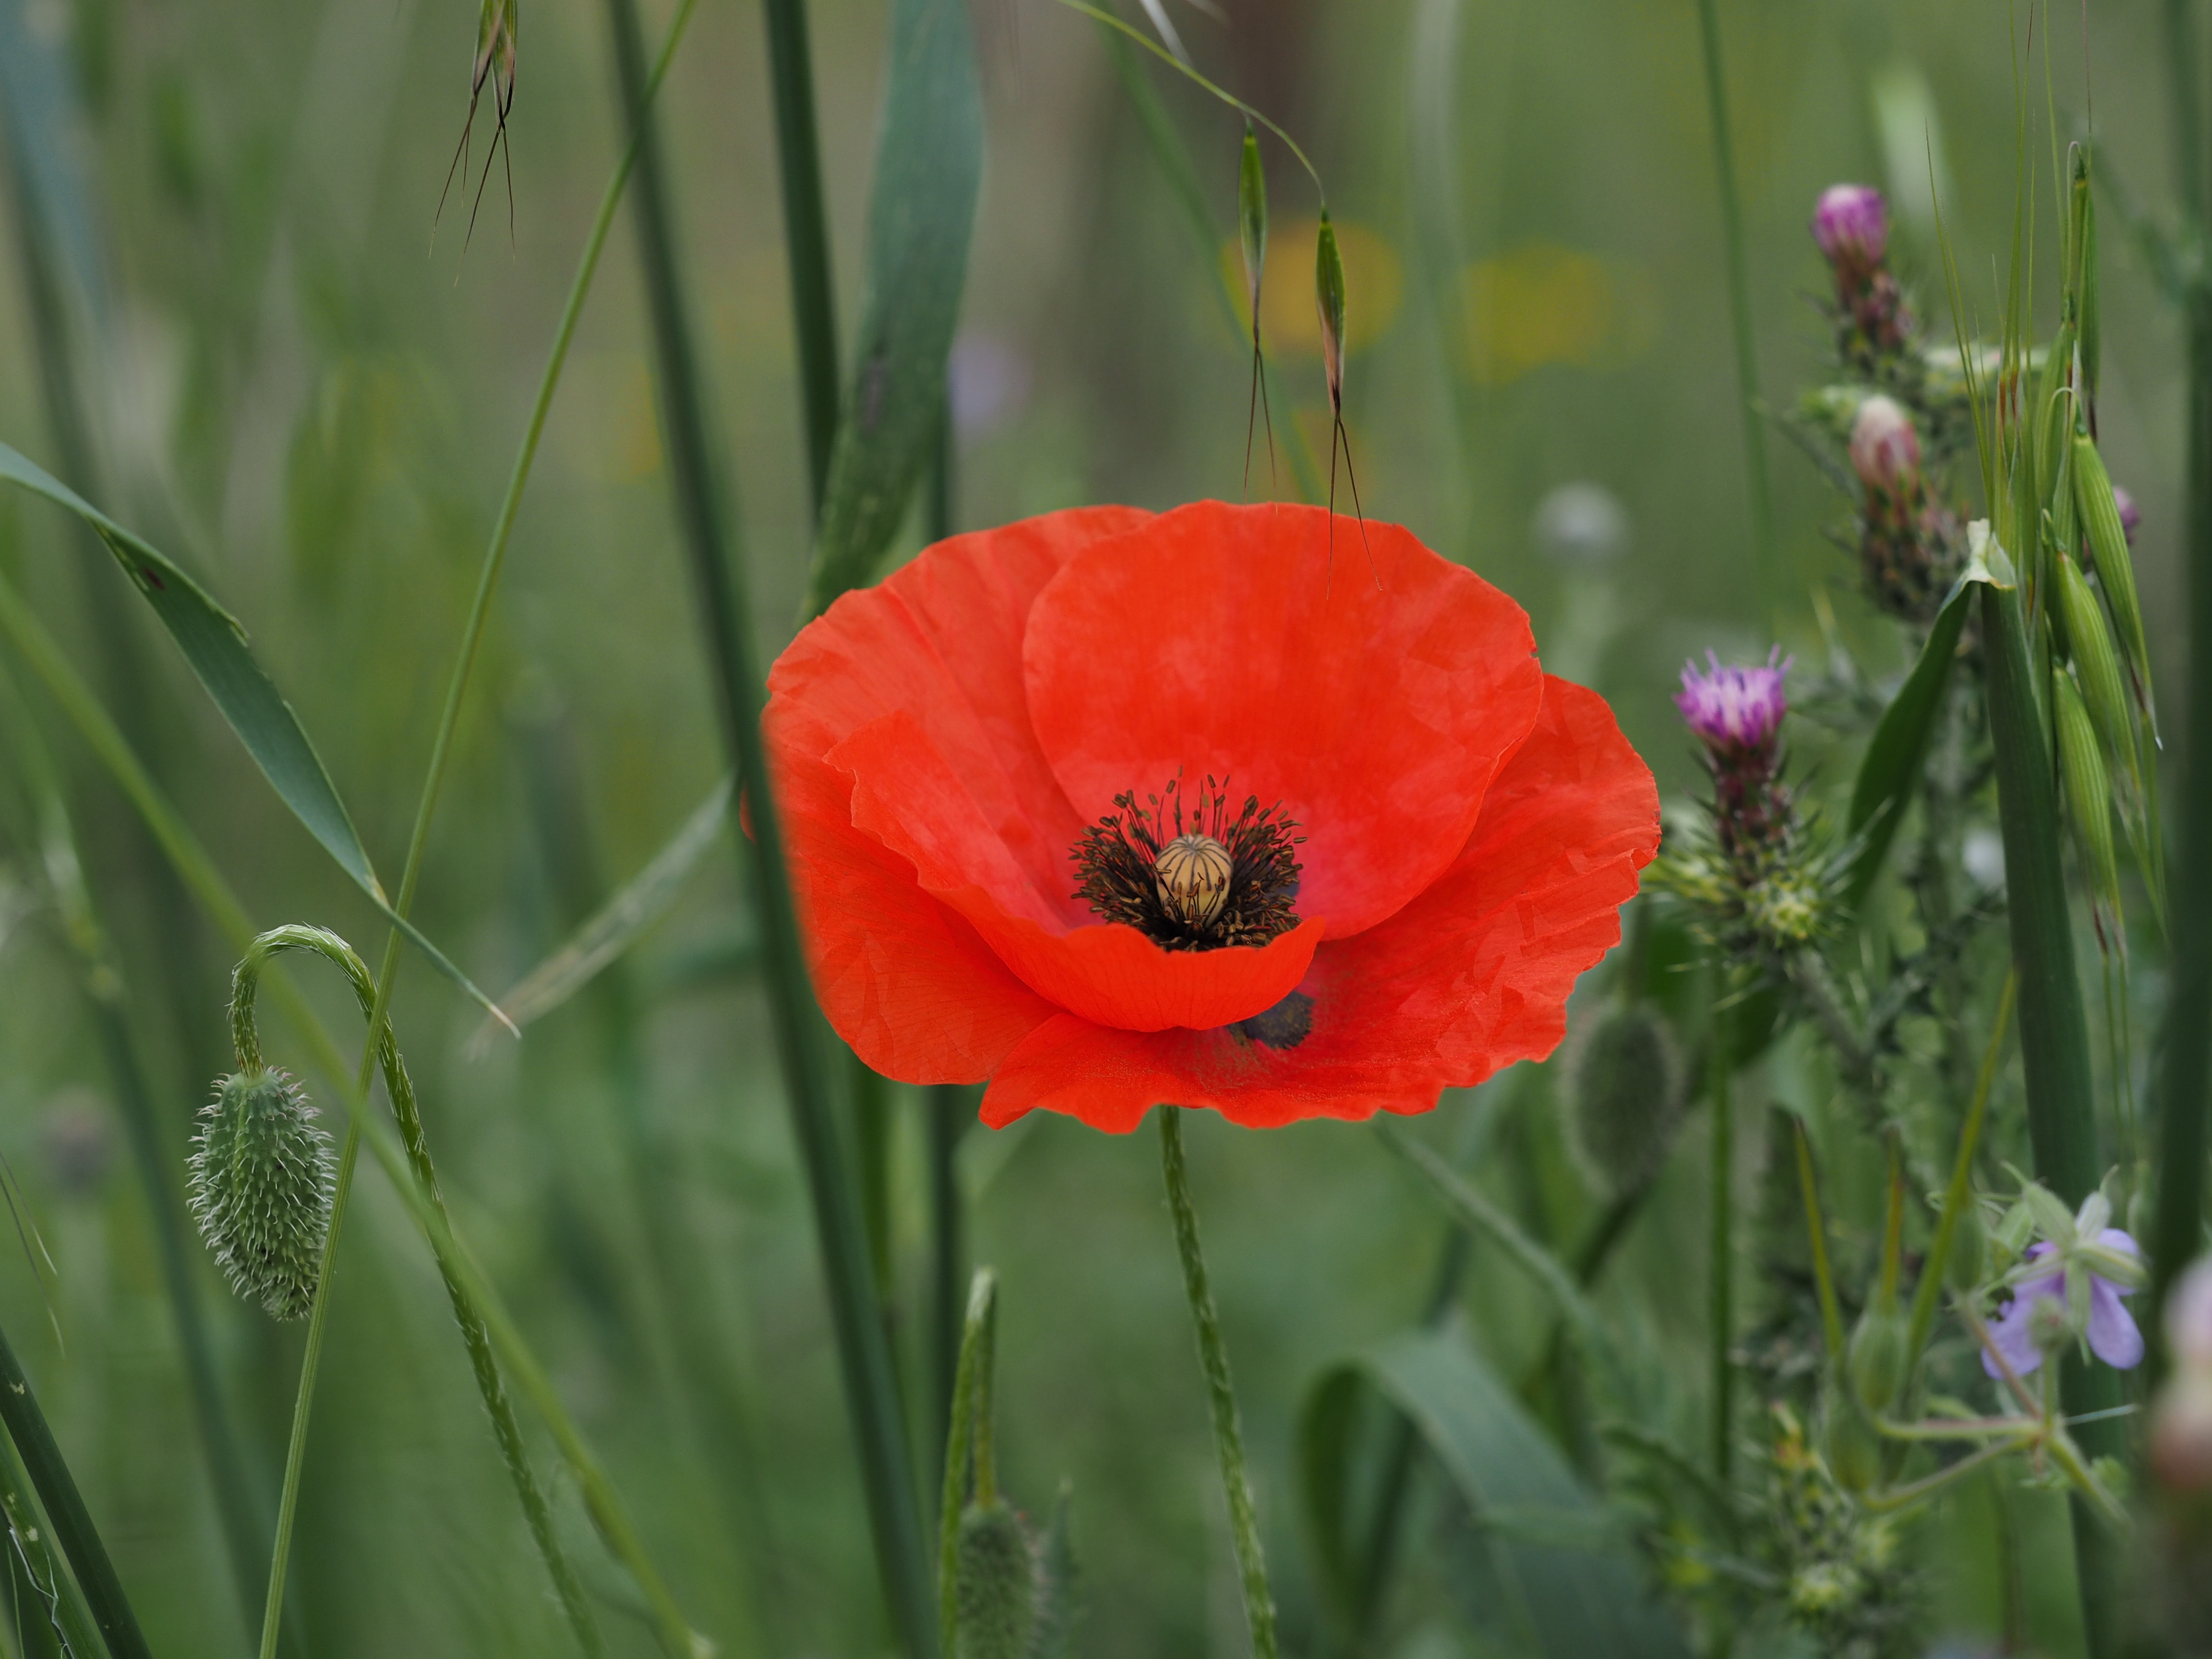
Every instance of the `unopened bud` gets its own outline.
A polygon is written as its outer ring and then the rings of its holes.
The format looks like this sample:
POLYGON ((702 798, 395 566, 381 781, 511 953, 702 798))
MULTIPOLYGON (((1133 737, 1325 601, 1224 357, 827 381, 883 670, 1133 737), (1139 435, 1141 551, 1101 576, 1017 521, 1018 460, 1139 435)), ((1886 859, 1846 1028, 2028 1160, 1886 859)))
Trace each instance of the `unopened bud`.
POLYGON ((1867 1308, 1850 1340, 1846 1370, 1855 1398, 1869 1414, 1878 1417, 1887 1412, 1897 1400, 1905 1382, 1906 1334, 1905 1318, 1892 1299, 1886 1303, 1879 1299, 1867 1308))
POLYGON ((1879 261, 1886 255, 1887 218, 1886 202, 1881 191, 1872 186, 1840 183, 1827 189, 1820 198, 1811 228, 1814 237, 1823 255, 1832 261, 1854 258, 1865 262, 1879 261))
POLYGON ((1849 447, 1853 468, 1866 488, 1895 493, 1912 489, 1918 483, 1923 457, 1917 433, 1910 415, 1895 400, 1878 394, 1863 400, 1854 420, 1849 447))
POLYGON ((1668 1151, 1681 1119, 1684 1093, 1675 1046, 1664 1020, 1648 1006, 1634 1005, 1606 1009, 1589 1026, 1570 1057, 1566 1121, 1573 1150, 1599 1186, 1615 1197, 1638 1190, 1656 1175, 1668 1151))
POLYGON ((1033 1548, 1018 1516, 1001 1500, 987 1505, 971 1505, 960 1519, 957 1547, 956 1659, 1025 1659, 1036 1621, 1037 1573, 1033 1548))
POLYGON ((1978 1203, 1970 1200, 1962 1206, 1956 1220, 1945 1266, 1945 1281, 1952 1290, 1961 1296, 1972 1292, 1979 1284, 1988 1252, 1986 1234, 1978 1203))
POLYGON ((2160 1393, 2153 1408, 2148 1446, 2148 1462, 2153 1476, 2168 1491, 2185 1497, 2212 1491, 2212 1372, 2193 1366, 2177 1370, 2160 1393))
POLYGON ((280 1070, 231 1075, 218 1080, 216 1097, 200 1115, 204 1126, 188 1162, 190 1203, 204 1237, 235 1289, 255 1298, 278 1320, 297 1319, 311 1310, 331 1209, 334 1172, 328 1137, 313 1121, 316 1113, 295 1080, 280 1070))
POLYGON ((1874 1488, 1881 1478, 1881 1452, 1878 1434, 1864 1416, 1849 1400, 1832 1393, 1826 1401, 1822 1449, 1831 1474, 1840 1488, 1856 1496, 1874 1488))

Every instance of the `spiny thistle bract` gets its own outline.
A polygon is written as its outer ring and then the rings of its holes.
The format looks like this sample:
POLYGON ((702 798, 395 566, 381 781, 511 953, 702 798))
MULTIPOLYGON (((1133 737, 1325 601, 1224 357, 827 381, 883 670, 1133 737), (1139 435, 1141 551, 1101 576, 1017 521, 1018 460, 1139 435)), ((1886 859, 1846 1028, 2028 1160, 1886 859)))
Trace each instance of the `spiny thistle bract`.
POLYGON ((190 1202, 203 1236, 234 1286, 282 1321, 303 1317, 312 1309, 331 1208, 334 1171, 328 1136, 313 1122, 316 1114, 298 1083, 281 1069, 229 1075, 217 1080, 216 1098, 199 1115, 204 1124, 188 1160, 190 1202))

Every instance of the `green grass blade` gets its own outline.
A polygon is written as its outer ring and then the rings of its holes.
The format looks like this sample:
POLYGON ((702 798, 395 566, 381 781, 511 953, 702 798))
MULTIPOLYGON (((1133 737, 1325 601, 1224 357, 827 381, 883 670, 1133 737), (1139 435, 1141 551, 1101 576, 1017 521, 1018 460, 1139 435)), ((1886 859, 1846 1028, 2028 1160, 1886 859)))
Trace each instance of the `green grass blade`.
POLYGON ((766 688, 754 657, 754 635, 732 521, 708 439, 698 366, 655 132, 646 106, 646 73, 635 0, 610 0, 610 16, 623 106, 640 144, 635 202, 676 502, 699 595, 717 711, 750 813, 752 841, 738 851, 760 921, 775 1035, 795 1139, 806 1176, 879 1569, 895 1636, 911 1659, 934 1659, 938 1640, 929 1558, 897 1381, 881 1322, 841 1125, 835 1115, 832 1077, 792 898, 760 722, 766 688))
POLYGON ((113 1659, 151 1659, 151 1654, 106 1551, 21 1365, 3 1333, 0 1331, 0 1421, 17 1450, 49 1519, 53 1532, 79 1583, 94 1622, 113 1659))
POLYGON ((1755 571, 1762 612, 1771 612, 1776 604, 1772 490, 1766 455, 1746 240, 1716 0, 1698 0, 1699 25, 1713 160, 1721 207, 1755 571))
POLYGON ((1689 1650, 1680 1630, 1644 1594, 1628 1536, 1470 1346, 1462 1332, 1410 1331, 1328 1371, 1309 1394, 1301 1414, 1298 1446, 1304 1501, 1325 1583, 1343 1593, 1356 1515, 1353 1425, 1362 1396, 1370 1390, 1412 1425, 1475 1528, 1475 1557, 1455 1573, 1469 1616, 1514 1651, 1559 1659, 1600 1654, 1630 1659, 1686 1659, 1689 1650))
POLYGON ((833 261, 821 164, 805 0, 764 0, 789 274, 811 498, 818 513, 827 490, 839 414, 839 379, 833 261))
POLYGON ((495 1015, 496 1005, 417 929, 398 915, 387 898, 326 769, 295 715, 250 650, 241 625, 180 568, 139 537, 122 527, 10 447, 0 442, 0 478, 73 512, 96 532, 173 638, 223 716, 294 816, 388 919, 456 985, 495 1015))
POLYGON ((1847 822, 1850 834, 1864 837, 1852 864, 1846 889, 1847 903, 1855 910, 1861 905, 1886 858, 1920 777, 1968 612, 1972 586, 1963 583, 1955 589, 1939 613, 1917 663, 1881 718, 1863 759, 1854 784, 1847 822))
POLYGON ((842 592, 872 580, 902 522, 934 447, 944 407, 947 359, 958 320, 982 169, 984 125, 976 55, 967 7, 937 0, 893 0, 889 77, 872 185, 866 262, 866 294, 853 373, 823 495, 806 611, 817 615, 842 592))
MULTIPOLYGON (((601 905, 565 942, 501 995, 501 1006, 518 1030, 565 1004, 623 955, 670 909, 698 864, 720 837, 726 823, 734 792, 732 780, 725 778, 643 867, 601 905)), ((479 1051, 499 1028, 487 1020, 471 1042, 479 1051)))

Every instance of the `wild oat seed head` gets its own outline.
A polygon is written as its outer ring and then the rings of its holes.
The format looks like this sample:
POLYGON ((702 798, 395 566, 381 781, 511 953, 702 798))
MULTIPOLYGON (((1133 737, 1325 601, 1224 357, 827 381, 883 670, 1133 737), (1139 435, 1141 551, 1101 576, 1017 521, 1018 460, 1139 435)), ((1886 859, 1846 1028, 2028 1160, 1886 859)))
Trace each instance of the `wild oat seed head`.
POLYGON ((315 1111, 295 1080, 280 1070, 228 1075, 217 1082, 216 1099, 199 1114, 204 1125, 188 1161, 190 1204, 204 1237, 235 1289, 253 1297, 280 1321, 303 1317, 313 1306, 331 1207, 334 1172, 328 1136, 314 1123, 315 1111))

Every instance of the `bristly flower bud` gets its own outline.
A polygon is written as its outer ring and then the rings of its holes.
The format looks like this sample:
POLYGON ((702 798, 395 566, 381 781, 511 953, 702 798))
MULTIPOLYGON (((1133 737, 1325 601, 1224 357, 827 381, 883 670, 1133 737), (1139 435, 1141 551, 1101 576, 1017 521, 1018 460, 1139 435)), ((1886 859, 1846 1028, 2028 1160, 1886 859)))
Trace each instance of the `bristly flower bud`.
POLYGON ((1780 726, 1788 708, 1784 680, 1791 661, 1783 659, 1777 646, 1764 665, 1722 667, 1715 653, 1708 651, 1709 672, 1686 663, 1675 704, 1694 735, 1700 738, 1716 787, 1715 818, 1723 853, 1748 873, 1763 860, 1759 855, 1786 839, 1792 817, 1790 793, 1781 784, 1780 726))
POLYGON ((306 1316, 313 1303, 331 1208, 335 1171, 328 1137, 313 1121, 316 1112, 295 1079, 279 1069, 233 1074, 217 1081, 216 1099, 199 1114, 204 1124, 188 1162, 190 1204, 203 1236, 235 1289, 257 1299, 271 1316, 284 1321, 306 1316))
POLYGON ((1869 595, 1886 611, 1905 620, 1924 623, 1932 618, 1965 559, 1964 538, 1958 515, 1925 479, 1918 434, 1906 410, 1887 396, 1875 395, 1862 403, 1852 425, 1848 453, 1863 490, 1859 550, 1869 595))
POLYGON ((1915 322, 1887 264, 1887 211, 1881 193, 1871 186, 1842 184, 1830 187, 1820 198, 1812 225, 1813 236, 1834 273, 1837 353, 1843 362, 1870 380, 1889 378, 1883 371, 1899 369, 1915 330, 1915 322))
POLYGON ((957 1531, 956 1582, 957 1636, 954 1659, 1027 1659, 1036 1624, 1039 1584, 1035 1548, 1019 1516, 1002 1500, 969 1505, 961 1517, 957 1531))
POLYGON ((1869 185, 1840 184, 1831 186, 1820 198, 1812 227, 1813 234, 1823 255, 1832 262, 1848 258, 1878 263, 1886 257, 1887 216, 1886 202, 1881 191, 1869 185))
POLYGON ((1668 1153, 1682 1116, 1685 1093, 1677 1049, 1664 1020, 1648 1006, 1633 1005, 1608 1006, 1581 1033, 1568 1054, 1566 1127, 1573 1152, 1596 1183, 1613 1197, 1637 1192, 1654 1178, 1668 1153))

